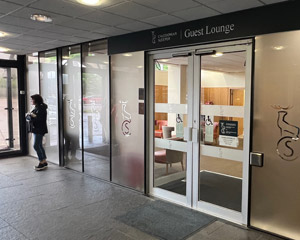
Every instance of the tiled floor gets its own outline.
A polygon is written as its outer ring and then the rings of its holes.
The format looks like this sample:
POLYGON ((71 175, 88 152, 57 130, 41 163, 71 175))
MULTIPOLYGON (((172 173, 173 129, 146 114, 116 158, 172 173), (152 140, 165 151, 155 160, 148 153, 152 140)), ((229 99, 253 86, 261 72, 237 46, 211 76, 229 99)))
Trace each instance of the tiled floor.
MULTIPOLYGON (((124 214, 130 210, 154 200, 143 195, 72 171, 51 164, 48 170, 43 172, 36 172, 32 169, 37 160, 29 157, 22 157, 0 160, 0 240, 9 240, 29 239, 38 240, 82 240, 111 239, 130 240, 134 239, 139 240, 158 239, 116 220, 117 215, 124 214)), ((264 240, 278 239, 256 231, 240 228, 224 221, 218 220, 188 238, 190 240, 200 239, 221 240, 241 240, 245 239, 264 240)))

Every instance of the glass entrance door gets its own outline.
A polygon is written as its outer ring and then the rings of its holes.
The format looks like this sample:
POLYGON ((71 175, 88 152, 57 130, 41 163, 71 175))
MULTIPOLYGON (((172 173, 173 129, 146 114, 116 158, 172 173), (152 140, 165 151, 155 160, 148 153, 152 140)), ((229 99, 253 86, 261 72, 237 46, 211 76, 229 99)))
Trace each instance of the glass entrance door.
POLYGON ((0 132, 0 151, 5 151, 18 150, 20 149, 19 128, 19 109, 18 104, 19 106, 18 100, 19 102, 18 95, 18 83, 17 68, 0 68, 0 113, 1 117, 0 132))
POLYGON ((251 48, 247 44, 227 47, 213 48, 208 52, 201 50, 196 51, 197 59, 195 63, 198 78, 195 79, 196 89, 195 96, 200 96, 195 105, 197 109, 194 113, 197 123, 193 126, 199 128, 199 142, 198 144, 199 156, 194 156, 194 173, 198 183, 195 186, 194 192, 197 197, 197 208, 215 215, 240 223, 246 223, 248 192, 249 141, 250 117, 251 63, 251 48))
POLYGON ((247 224, 249 148, 250 112, 251 68, 251 45, 246 42, 239 42, 230 46, 224 45, 220 47, 206 46, 202 49, 190 48, 183 51, 150 55, 150 70, 149 95, 150 101, 149 114, 151 122, 149 126, 150 160, 150 193, 156 196, 170 200, 231 221, 243 224, 247 224))
POLYGON ((193 77, 192 69, 194 56, 190 53, 177 54, 171 53, 169 54, 156 55, 151 62, 153 63, 152 69, 153 81, 150 86, 153 90, 153 95, 151 107, 153 107, 151 119, 151 128, 150 132, 152 144, 151 154, 151 192, 159 195, 181 204, 186 204, 190 206, 191 198, 191 174, 187 172, 191 171, 192 158, 191 143, 184 138, 184 129, 192 125, 191 119, 192 109, 192 94, 189 95, 192 89, 192 81, 193 77))

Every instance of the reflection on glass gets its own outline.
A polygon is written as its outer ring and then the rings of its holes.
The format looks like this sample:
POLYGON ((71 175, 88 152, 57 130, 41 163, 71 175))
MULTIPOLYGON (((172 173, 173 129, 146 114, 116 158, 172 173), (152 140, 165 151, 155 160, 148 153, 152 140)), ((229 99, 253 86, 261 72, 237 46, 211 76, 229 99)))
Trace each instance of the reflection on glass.
MULTIPOLYGON (((31 110, 33 106, 31 104, 31 100, 30 96, 34 95, 39 93, 39 72, 38 67, 39 69, 38 62, 38 57, 36 53, 36 56, 31 55, 27 55, 26 62, 27 60, 27 79, 26 83, 27 85, 26 89, 27 95, 27 112, 31 110)), ((36 152, 33 148, 33 139, 32 134, 28 134, 28 147, 29 155, 34 156, 36 156, 36 152)))
POLYGON ((119 184, 142 191, 144 188, 144 117, 143 113, 139 110, 139 106, 143 106, 144 100, 139 95, 139 90, 144 88, 144 52, 136 52, 128 54, 120 54, 112 55, 111 60, 112 67, 111 86, 111 126, 112 136, 111 140, 112 148, 112 181, 119 184))
POLYGON ((82 59, 83 69, 83 118, 84 152, 84 168, 85 172, 91 175, 105 179, 110 181, 110 145, 109 122, 109 57, 107 54, 107 41, 98 41, 100 42, 87 43, 83 45, 83 55, 82 59))
POLYGON ((20 150, 19 124, 19 115, 18 92, 18 80, 17 69, 13 68, 0 68, 0 112, 1 116, 0 133, 0 150, 20 150))
POLYGON ((56 51, 49 51, 40 53, 40 83, 41 95, 44 99, 45 102, 48 106, 47 122, 48 126, 48 134, 45 135, 46 139, 45 148, 47 155, 48 161, 53 162, 59 164, 59 154, 58 131, 58 112, 57 89, 57 62, 56 51))
POLYGON ((241 211, 242 192, 243 147, 244 129, 245 82, 245 70, 246 52, 235 53, 226 53, 219 57, 206 56, 202 56, 201 61, 201 97, 200 146, 200 184, 199 199, 203 201, 207 202, 237 211, 241 211))
POLYGON ((63 99, 64 121, 64 155, 65 165, 68 167, 78 171, 82 171, 82 148, 81 135, 82 137, 81 128, 81 63, 80 46, 66 47, 62 49, 62 56, 63 88, 63 99))
POLYGON ((154 187, 158 187, 182 195, 186 195, 186 151, 187 143, 183 141, 183 130, 187 125, 187 73, 188 57, 183 58, 165 59, 159 60, 155 62, 155 98, 154 145, 154 187))

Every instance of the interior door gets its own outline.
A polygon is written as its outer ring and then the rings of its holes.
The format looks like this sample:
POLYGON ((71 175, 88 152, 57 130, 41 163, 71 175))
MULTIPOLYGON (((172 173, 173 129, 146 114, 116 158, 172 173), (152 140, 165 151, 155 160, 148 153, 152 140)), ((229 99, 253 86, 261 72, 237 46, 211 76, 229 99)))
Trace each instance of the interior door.
POLYGON ((248 188, 249 148, 250 112, 251 82, 251 44, 238 45, 200 50, 196 51, 196 58, 194 64, 196 71, 194 101, 194 117, 193 128, 199 129, 199 143, 194 143, 193 150, 194 200, 194 204, 199 210, 242 224, 247 224, 248 188))
POLYGON ((250 222, 251 226, 294 239, 300 239, 300 190, 299 186, 300 180, 300 143, 299 139, 300 123, 300 109, 299 105, 300 85, 300 70, 299 66, 300 56, 299 40, 300 38, 300 31, 272 34, 261 36, 256 39, 255 72, 254 80, 253 135, 252 145, 253 151, 264 155, 263 162, 259 162, 260 155, 253 155, 251 183, 251 205, 250 222))
POLYGON ((192 143, 184 138, 184 129, 191 128, 192 124, 192 106, 193 96, 192 92, 193 84, 193 60, 194 56, 188 52, 180 53, 173 52, 173 53, 157 54, 150 56, 150 83, 149 87, 150 91, 150 111, 149 109, 150 121, 149 137, 150 145, 150 193, 155 196, 161 197, 180 204, 191 206, 192 172, 192 143))

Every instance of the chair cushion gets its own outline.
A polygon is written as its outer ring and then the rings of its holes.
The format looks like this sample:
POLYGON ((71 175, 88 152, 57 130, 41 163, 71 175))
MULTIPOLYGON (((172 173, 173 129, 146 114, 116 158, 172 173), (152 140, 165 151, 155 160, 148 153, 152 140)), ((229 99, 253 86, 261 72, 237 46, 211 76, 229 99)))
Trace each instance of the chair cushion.
POLYGON ((166 150, 159 150, 161 151, 156 151, 155 154, 155 162, 158 163, 167 163, 166 150))

